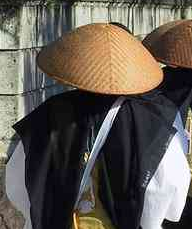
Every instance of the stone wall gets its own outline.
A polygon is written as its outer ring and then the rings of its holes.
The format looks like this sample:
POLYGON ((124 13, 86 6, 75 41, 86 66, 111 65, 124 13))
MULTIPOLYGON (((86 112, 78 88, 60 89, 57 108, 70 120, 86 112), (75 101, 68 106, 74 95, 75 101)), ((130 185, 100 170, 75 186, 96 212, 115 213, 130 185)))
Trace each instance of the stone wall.
POLYGON ((20 214, 18 214, 7 200, 4 191, 3 185, 4 163, 7 159, 7 155, 10 155, 18 142, 18 138, 11 127, 15 122, 31 111, 43 101, 52 95, 60 92, 66 89, 47 77, 37 68, 35 59, 37 54, 41 47, 60 36, 64 32, 78 26, 94 22, 103 22, 114 21, 122 23, 128 27, 134 34, 141 38, 161 24, 176 19, 192 17, 192 1, 164 1, 137 1, 129 0, 113 2, 105 0, 101 1, 97 0, 93 1, 84 1, 73 3, 69 1, 59 4, 47 6, 38 2, 31 2, 19 7, 10 6, 11 12, 8 6, 0 2, 0 9, 2 13, 0 15, 0 159, 1 163, 0 176, 0 229, 22 229, 23 220, 20 214))

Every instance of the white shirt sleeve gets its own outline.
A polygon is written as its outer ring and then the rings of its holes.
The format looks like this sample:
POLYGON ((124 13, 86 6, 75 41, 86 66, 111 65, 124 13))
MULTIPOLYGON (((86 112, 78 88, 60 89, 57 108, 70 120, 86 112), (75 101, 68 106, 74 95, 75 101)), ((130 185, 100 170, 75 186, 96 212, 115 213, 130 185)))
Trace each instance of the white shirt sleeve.
POLYGON ((190 171, 188 163, 185 155, 187 148, 187 141, 185 137, 180 135, 182 134, 180 127, 178 131, 175 135, 171 141, 165 154, 159 165, 157 170, 151 180, 146 190, 144 201, 144 207, 142 215, 141 222, 142 229, 157 229, 161 228, 162 223, 164 219, 176 222, 180 220, 181 215, 184 208, 189 187, 190 183, 190 171))
POLYGON ((20 141, 15 149, 15 150, 11 157, 6 166, 6 175, 5 179, 6 187, 6 192, 9 199, 16 208, 17 209, 22 213, 26 221, 25 224, 24 229, 32 229, 31 221, 30 216, 30 203, 25 183, 25 155, 22 142, 20 141))

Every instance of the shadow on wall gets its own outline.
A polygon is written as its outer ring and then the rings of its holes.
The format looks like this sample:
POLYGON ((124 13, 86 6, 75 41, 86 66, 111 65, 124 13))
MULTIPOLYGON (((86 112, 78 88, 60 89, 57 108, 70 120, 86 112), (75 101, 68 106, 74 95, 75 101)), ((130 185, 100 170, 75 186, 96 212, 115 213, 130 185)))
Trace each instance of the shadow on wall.
MULTIPOLYGON (((18 59, 18 80, 16 81, 18 85, 18 94, 13 94, 13 96, 17 96, 17 104, 14 105, 17 107, 17 118, 20 119, 28 114, 43 102, 50 97, 66 90, 70 90, 73 88, 59 84, 55 81, 48 77, 37 67, 36 61, 36 57, 41 48, 38 47, 33 47, 29 48, 20 48, 17 50, 12 50, 19 52, 18 59)), ((35 34, 36 44, 41 43, 45 45, 51 41, 56 39, 60 36, 66 31, 70 30, 72 25, 72 4, 62 4, 58 9, 53 8, 49 9, 41 6, 27 7, 22 10, 26 10, 28 14, 28 19, 32 17, 34 14, 38 16, 35 23, 32 28, 33 32, 29 31, 33 34, 35 34)), ((7 151, 8 158, 12 155, 19 140, 19 135, 18 137, 16 133, 10 140, 10 144, 7 151)), ((26 37, 20 38, 21 42, 26 43, 26 37)), ((31 38, 27 41, 31 42, 31 38)), ((22 15, 21 19, 24 20, 22 15)), ((26 30, 23 27, 22 30, 26 30)), ((24 36, 24 31, 22 33, 24 36)))
POLYGON ((18 105, 19 113, 23 115, 20 116, 24 116, 29 113, 35 108, 48 98, 53 95, 63 92, 64 88, 64 87, 53 80, 49 77, 48 77, 38 69, 36 62, 36 56, 38 52, 38 51, 34 49, 32 50, 25 50, 23 54, 23 69, 22 67, 24 79, 22 83, 23 89, 22 88, 23 93, 18 105))
MULTIPOLYGON (((25 115, 32 111, 36 107, 48 98, 56 94, 61 93, 65 90, 69 90, 69 87, 60 85, 45 74, 41 72, 36 63, 36 57, 39 50, 40 52, 40 48, 31 48, 23 51, 23 59, 22 61, 23 65, 21 71, 23 70, 22 74, 24 79, 23 82, 24 101, 23 105, 21 101, 20 107, 25 107, 24 114, 25 115)), ((72 23, 72 5, 62 4, 53 8, 49 9, 41 6, 37 6, 33 9, 28 8, 28 10, 35 10, 36 17, 36 23, 34 24, 36 33, 36 44, 40 43, 41 44, 45 45, 51 41, 55 40, 59 37, 65 32, 71 29, 72 23)), ((32 14, 35 12, 28 12, 32 14)))

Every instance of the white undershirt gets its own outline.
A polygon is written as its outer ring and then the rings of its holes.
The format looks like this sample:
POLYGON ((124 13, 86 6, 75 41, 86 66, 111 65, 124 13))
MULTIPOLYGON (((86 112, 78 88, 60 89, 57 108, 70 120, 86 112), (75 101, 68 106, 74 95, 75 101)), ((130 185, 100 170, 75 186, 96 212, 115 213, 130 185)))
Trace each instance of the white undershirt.
POLYGON ((165 219, 175 222, 179 221, 184 208, 191 179, 190 170, 186 157, 188 150, 188 140, 184 130, 181 118, 179 112, 176 117, 175 121, 173 125, 177 130, 177 132, 171 141, 165 154, 155 173, 147 187, 144 200, 144 207, 142 215, 141 222, 142 229, 160 229, 163 221, 165 219))

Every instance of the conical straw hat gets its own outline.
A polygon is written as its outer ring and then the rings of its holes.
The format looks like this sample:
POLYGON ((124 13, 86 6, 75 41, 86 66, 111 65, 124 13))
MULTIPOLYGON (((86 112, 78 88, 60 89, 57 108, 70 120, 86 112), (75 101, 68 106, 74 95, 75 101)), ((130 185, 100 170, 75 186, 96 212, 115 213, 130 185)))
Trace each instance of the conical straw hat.
POLYGON ((114 25, 99 23, 83 26, 64 34, 61 38, 42 49, 37 58, 37 64, 45 73, 64 84, 68 84, 83 90, 97 93, 108 94, 133 94, 146 92, 158 86, 163 79, 162 72, 155 60, 142 44, 124 30, 114 25))
POLYGON ((192 20, 179 20, 171 22, 170 22, 157 28, 148 35, 146 37, 143 41, 144 46, 146 47, 157 60, 167 65, 179 66, 180 67, 192 68, 192 20))

